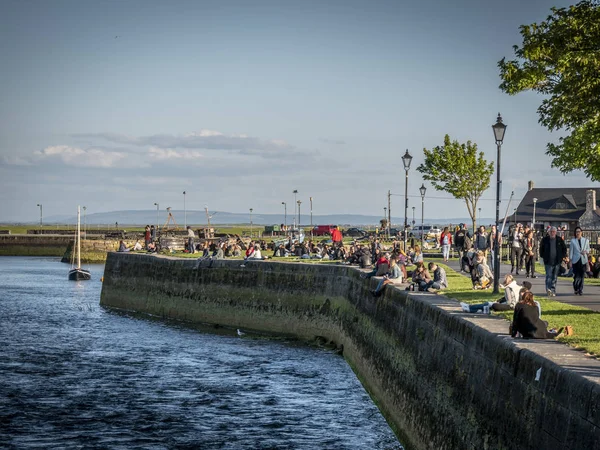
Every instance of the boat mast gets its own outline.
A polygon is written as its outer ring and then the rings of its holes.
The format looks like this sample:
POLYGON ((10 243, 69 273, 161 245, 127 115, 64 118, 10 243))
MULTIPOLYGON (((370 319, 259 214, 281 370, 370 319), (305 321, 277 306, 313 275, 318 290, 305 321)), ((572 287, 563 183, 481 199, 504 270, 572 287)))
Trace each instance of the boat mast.
POLYGON ((80 207, 78 204, 77 217, 77 234, 76 238, 77 242, 77 268, 78 270, 81 266, 80 259, 80 207))

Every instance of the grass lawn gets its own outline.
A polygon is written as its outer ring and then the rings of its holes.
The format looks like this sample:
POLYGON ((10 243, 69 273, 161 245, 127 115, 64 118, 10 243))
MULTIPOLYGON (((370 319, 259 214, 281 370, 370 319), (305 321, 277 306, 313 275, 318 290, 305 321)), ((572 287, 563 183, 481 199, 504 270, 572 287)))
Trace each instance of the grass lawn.
MULTIPOLYGON (((558 328, 568 325, 574 326, 574 336, 560 338, 560 340, 575 348, 583 350, 597 357, 600 356, 600 313, 581 307, 566 304, 539 296, 534 298, 541 303, 543 320, 549 321, 549 328, 558 328)), ((473 304, 482 303, 488 301, 493 301, 501 297, 501 294, 494 294, 490 291, 473 290, 470 278, 461 275, 452 269, 441 264, 446 270, 450 288, 445 290, 442 294, 462 302, 473 304)), ((496 312, 492 314, 501 316, 512 321, 512 311, 508 312, 496 312)))

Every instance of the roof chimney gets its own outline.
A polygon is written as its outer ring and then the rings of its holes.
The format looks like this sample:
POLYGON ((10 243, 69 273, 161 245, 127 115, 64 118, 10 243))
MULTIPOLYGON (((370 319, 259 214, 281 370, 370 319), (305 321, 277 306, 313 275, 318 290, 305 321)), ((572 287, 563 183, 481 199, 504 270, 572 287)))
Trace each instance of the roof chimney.
POLYGON ((596 191, 591 189, 586 191, 586 212, 594 212, 596 209, 596 191))
POLYGON ((528 191, 529 191, 533 190, 534 186, 534 182, 530 180, 528 183, 528 191))

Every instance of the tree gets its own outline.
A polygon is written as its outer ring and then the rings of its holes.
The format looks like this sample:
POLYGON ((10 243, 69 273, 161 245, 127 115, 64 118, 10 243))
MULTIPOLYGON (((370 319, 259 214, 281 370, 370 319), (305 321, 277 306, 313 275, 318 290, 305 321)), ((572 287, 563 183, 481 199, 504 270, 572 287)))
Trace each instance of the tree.
POLYGON ((516 60, 507 61, 504 57, 498 64, 502 81, 499 88, 512 96, 528 89, 542 94, 546 97, 538 108, 539 122, 551 131, 563 130, 569 134, 559 138, 559 144, 548 143, 546 154, 552 157, 552 166, 565 173, 580 169, 594 181, 600 181, 600 2, 585 0, 567 8, 551 8, 552 13, 544 22, 520 26, 520 32, 523 38, 522 47, 514 46, 516 60))
POLYGON ((423 174, 424 179, 430 181, 436 190, 448 192, 456 198, 465 200, 468 212, 472 220, 473 228, 476 229, 476 218, 477 204, 483 192, 489 187, 494 163, 485 161, 483 152, 477 152, 477 145, 468 140, 466 144, 462 144, 457 141, 451 141, 449 135, 445 135, 443 146, 438 146, 430 150, 424 149, 425 161, 416 169, 423 174))

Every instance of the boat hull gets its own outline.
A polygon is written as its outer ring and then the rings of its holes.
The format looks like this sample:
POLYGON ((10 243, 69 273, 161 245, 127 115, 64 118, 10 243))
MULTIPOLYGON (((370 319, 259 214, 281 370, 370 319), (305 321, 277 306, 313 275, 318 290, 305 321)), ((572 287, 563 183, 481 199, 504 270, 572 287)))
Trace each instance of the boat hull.
POLYGON ((72 281, 89 280, 91 279, 91 275, 90 272, 82 269, 74 269, 70 270, 68 275, 68 279, 72 281))

